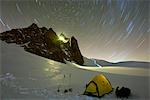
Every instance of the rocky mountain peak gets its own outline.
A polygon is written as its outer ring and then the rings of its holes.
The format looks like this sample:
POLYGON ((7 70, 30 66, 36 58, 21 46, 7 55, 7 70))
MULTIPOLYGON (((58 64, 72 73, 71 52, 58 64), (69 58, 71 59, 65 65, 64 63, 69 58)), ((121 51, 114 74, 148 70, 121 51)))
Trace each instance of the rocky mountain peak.
POLYGON ((83 65, 84 62, 83 57, 80 51, 77 40, 76 39, 73 35, 71 38, 71 56, 73 60, 74 61, 79 64, 82 65, 83 65))
POLYGON ((40 28, 36 25, 38 24, 33 23, 27 28, 37 29, 40 28))
MULTIPOLYGON (((34 23, 33 24, 26 28, 18 29, 12 29, 12 30, 1 33, 0 34, 0 39, 8 43, 15 43, 21 46, 22 47, 24 47, 25 51, 27 51, 34 54, 50 59, 61 62, 65 63, 65 60, 72 61, 76 62, 78 64, 83 65, 84 62, 83 57, 81 53, 79 48, 78 43, 75 37, 71 37, 71 40, 72 41, 67 41, 66 43, 59 39, 59 36, 57 36, 56 32, 51 28, 48 29, 44 27, 40 28, 34 23)), ((70 40, 70 39, 65 36, 64 35, 65 39, 66 39, 70 40)))

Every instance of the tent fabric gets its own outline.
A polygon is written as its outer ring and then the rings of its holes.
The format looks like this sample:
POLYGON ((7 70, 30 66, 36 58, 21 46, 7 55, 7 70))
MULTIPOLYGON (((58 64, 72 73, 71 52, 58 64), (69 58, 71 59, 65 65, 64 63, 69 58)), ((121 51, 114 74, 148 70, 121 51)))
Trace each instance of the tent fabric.
POLYGON ((96 96, 100 97, 111 92, 113 90, 111 84, 107 78, 102 74, 95 76, 86 86, 85 92, 84 93, 85 95, 96 96))

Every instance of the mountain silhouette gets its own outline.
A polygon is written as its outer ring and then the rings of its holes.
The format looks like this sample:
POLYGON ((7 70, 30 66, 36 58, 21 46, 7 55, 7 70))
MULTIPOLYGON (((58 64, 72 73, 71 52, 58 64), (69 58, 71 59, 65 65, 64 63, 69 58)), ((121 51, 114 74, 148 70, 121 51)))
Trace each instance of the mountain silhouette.
POLYGON ((73 61, 80 65, 83 65, 84 62, 83 57, 81 53, 79 48, 78 43, 75 37, 72 36, 70 40, 68 37, 69 41, 66 43, 65 43, 61 40, 59 40, 59 38, 55 32, 54 32, 52 28, 47 29, 46 27, 42 27, 40 28, 34 23, 28 27, 24 28, 13 29, 5 32, 0 33, 0 39, 8 43, 15 43, 21 46, 22 47, 24 47, 24 50, 37 55, 50 59, 64 63, 65 63, 65 60, 69 61, 73 61))

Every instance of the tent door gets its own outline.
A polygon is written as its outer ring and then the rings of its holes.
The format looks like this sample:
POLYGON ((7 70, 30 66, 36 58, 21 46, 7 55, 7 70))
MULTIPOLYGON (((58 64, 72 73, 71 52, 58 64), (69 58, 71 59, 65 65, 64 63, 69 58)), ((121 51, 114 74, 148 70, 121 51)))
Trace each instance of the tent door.
POLYGON ((87 86, 85 91, 84 94, 89 95, 94 95, 92 96, 96 95, 94 96, 99 96, 99 93, 97 84, 93 81, 91 81, 87 86))

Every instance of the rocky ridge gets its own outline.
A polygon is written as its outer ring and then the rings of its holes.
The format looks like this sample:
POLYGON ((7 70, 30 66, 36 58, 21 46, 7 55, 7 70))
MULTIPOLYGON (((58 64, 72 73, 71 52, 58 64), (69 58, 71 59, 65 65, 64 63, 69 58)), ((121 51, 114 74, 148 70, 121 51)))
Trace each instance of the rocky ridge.
POLYGON ((22 47, 24 47, 24 50, 37 55, 50 59, 60 62, 65 63, 65 60, 69 61, 73 61, 78 64, 81 65, 83 65, 84 62, 83 57, 81 53, 79 48, 78 43, 75 37, 72 36, 70 40, 69 38, 69 41, 65 43, 63 41, 59 40, 59 38, 55 32, 54 32, 52 28, 46 29, 48 28, 44 27, 39 28, 34 22, 33 24, 26 28, 12 29, 12 30, 0 33, 0 39, 8 43, 15 43, 21 46, 22 47))

